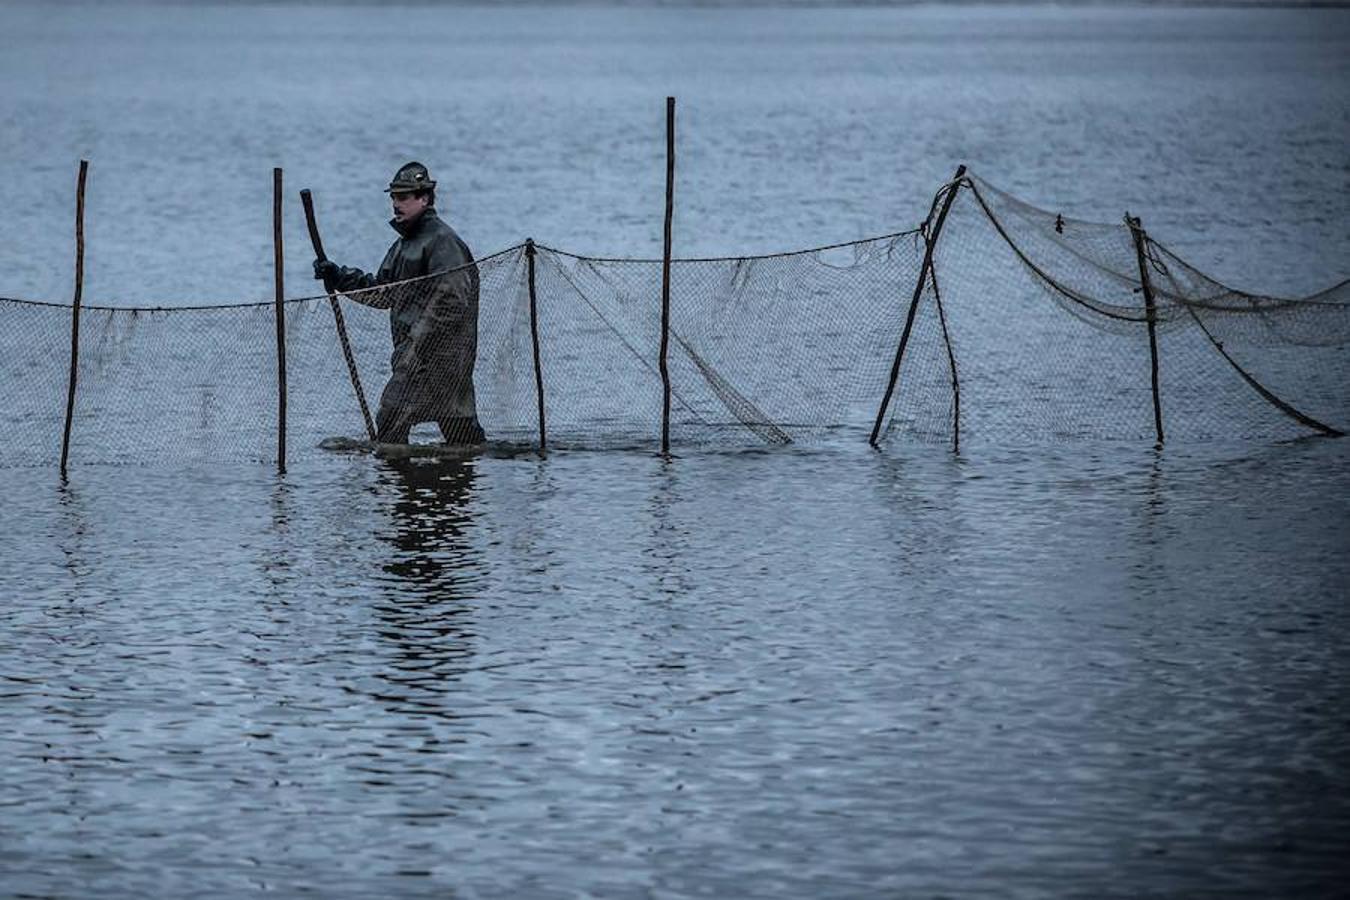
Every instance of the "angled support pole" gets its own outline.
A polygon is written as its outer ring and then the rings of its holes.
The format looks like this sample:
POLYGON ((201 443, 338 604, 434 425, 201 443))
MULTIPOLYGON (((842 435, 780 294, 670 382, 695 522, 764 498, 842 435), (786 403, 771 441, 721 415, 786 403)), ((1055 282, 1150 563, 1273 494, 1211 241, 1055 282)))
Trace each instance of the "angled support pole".
POLYGON ((869 440, 870 445, 876 449, 883 423, 897 383, 903 356, 910 338, 918 306, 933 266, 933 258, 938 239, 953 202, 966 172, 966 165, 960 165, 952 181, 944 190, 945 194, 935 217, 930 213, 931 231, 925 227, 925 251, 918 280, 915 286, 905 322, 891 369, 886 390, 879 407, 869 440))
POLYGON ((77 383, 80 315, 84 269, 84 252, 85 246, 84 227, 85 194, 88 166, 88 160, 80 160, 78 173, 76 205, 76 260, 72 318, 71 346, 67 401, 60 464, 60 476, 64 482, 67 477, 67 467, 77 383))
POLYGON ((537 250, 534 240, 530 237, 526 242, 525 251, 527 262, 529 309, 538 419, 539 449, 542 454, 547 451, 547 436, 543 380, 538 323, 536 279, 536 258, 537 250))
POLYGON ((944 310, 935 267, 930 272, 932 287, 942 335, 946 350, 953 394, 953 453, 960 453, 960 436, 961 408, 960 385, 957 365, 944 310))
POLYGON ((1156 304, 1148 268, 1148 262, 1145 248, 1147 236, 1138 217, 1133 218, 1126 212, 1125 223, 1130 228, 1136 251, 1140 276, 1141 288, 1144 297, 1151 361, 1151 381, 1156 439, 1157 446, 1161 447, 1164 442, 1164 433, 1160 397, 1159 370, 1159 359, 1156 334, 1156 304))

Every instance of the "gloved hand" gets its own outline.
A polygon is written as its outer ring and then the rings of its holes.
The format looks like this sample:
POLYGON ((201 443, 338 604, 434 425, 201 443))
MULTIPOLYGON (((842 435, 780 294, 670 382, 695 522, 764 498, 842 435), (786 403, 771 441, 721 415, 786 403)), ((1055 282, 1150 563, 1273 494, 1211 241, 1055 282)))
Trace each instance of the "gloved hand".
POLYGON ((341 267, 333 261, 325 259, 323 260, 316 259, 313 264, 314 276, 315 279, 327 282, 336 280, 341 275, 341 267))

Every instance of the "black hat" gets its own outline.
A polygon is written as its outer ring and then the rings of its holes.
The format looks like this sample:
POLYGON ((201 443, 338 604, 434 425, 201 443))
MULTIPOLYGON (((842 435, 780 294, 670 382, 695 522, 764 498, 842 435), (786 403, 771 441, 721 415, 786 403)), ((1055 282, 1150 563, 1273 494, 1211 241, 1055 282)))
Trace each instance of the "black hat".
POLYGON ((436 182, 431 178, 428 170, 423 164, 414 161, 404 165, 397 171, 385 192, 389 193, 400 192, 411 192, 423 190, 433 190, 436 186, 436 182))

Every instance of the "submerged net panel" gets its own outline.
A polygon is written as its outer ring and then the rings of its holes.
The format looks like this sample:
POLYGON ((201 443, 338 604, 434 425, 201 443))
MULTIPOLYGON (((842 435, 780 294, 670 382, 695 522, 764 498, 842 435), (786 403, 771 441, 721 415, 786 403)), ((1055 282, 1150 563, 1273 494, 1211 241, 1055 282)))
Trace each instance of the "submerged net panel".
POLYGON ((4 301, 0 306, 4 326, 0 328, 0 401, 7 413, 0 421, 0 465, 55 465, 59 463, 67 392, 71 318, 71 308, 54 304, 4 301))
POLYGON ((71 445, 71 462, 104 461, 129 464, 147 459, 206 460, 221 458, 266 459, 273 452, 268 436, 276 434, 275 341, 271 310, 264 306, 166 311, 82 310, 79 379, 71 445))
MULTIPOLYGON (((654 294, 647 283, 628 281, 617 288, 611 281, 617 277, 610 264, 570 257, 541 249, 537 255, 536 289, 548 442, 561 447, 624 445, 651 446, 661 431, 662 401, 658 370, 659 318, 654 326, 649 312, 660 308, 659 270, 654 294)), ((651 268, 632 264, 639 273, 651 268)))
MULTIPOLYGON (((270 308, 240 307, 164 311, 86 308, 81 311, 78 381, 71 432, 70 462, 135 463, 153 459, 265 458, 271 453, 265 436, 275 433, 275 340, 270 308)), ((5 462, 13 465, 58 463, 66 405, 72 309, 6 304, 4 380, 0 384, 0 402, 19 413, 5 428, 5 462)))
MULTIPOLYGON (((668 368, 671 385, 671 442, 692 445, 813 441, 870 427, 882 393, 907 294, 918 275, 920 257, 909 234, 814 251, 759 258, 674 261, 671 268, 668 368)), ((550 438, 587 443, 618 439, 650 444, 660 435, 662 394, 660 367, 662 268, 660 261, 600 260, 541 250, 541 325, 550 438)))
POLYGON ((919 275, 922 255, 912 233, 812 252, 753 259, 682 263, 673 268, 671 311, 672 377, 695 416, 672 436, 685 441, 720 441, 728 428, 741 427, 766 443, 817 441, 833 436, 860 441, 870 428, 882 395, 910 292, 919 275))

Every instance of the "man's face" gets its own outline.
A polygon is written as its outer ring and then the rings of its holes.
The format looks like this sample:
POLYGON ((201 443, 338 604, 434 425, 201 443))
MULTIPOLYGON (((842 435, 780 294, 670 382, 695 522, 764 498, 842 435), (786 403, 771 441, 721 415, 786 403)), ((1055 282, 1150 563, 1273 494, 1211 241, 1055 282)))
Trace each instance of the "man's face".
POLYGON ((409 192, 395 192, 390 195, 393 209, 394 219, 399 222, 405 222, 414 220, 423 213, 429 204, 429 197, 424 194, 420 196, 409 192))

